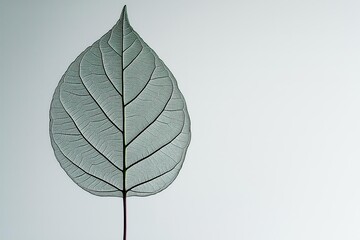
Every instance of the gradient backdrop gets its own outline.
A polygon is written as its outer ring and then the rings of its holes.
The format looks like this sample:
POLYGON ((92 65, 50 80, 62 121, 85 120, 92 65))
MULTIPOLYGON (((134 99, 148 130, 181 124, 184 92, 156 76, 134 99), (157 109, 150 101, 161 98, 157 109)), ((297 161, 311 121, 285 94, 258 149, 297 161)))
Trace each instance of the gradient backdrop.
POLYGON ((148 198, 130 198, 128 204, 128 240, 320 240, 360 240, 360 8, 360 1, 340 0, 263 0, 223 1, 197 0, 107 1, 0 0, 0 110, 0 148, 0 240, 120 240, 122 236, 122 203, 120 198, 102 198, 91 195, 75 185, 60 167, 53 154, 48 134, 48 111, 53 92, 61 76, 76 56, 110 29, 118 19, 123 5, 127 4, 130 21, 133 27, 164 61, 174 74, 187 101, 192 121, 192 141, 183 168, 175 182, 167 189, 159 194, 148 198))

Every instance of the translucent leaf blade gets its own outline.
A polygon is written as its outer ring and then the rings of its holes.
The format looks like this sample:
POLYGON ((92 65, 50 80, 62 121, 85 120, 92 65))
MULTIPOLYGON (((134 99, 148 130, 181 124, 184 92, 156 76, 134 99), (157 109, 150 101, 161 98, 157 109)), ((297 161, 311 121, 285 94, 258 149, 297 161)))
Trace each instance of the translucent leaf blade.
POLYGON ((190 141, 190 121, 185 102, 174 77, 169 70, 156 54, 130 26, 125 7, 120 18, 112 29, 81 54, 77 58, 68 68, 55 91, 50 110, 50 136, 56 157, 65 171, 74 182, 87 191, 93 194, 103 196, 146 196, 154 194, 166 188, 176 177, 183 163, 186 151, 190 141))

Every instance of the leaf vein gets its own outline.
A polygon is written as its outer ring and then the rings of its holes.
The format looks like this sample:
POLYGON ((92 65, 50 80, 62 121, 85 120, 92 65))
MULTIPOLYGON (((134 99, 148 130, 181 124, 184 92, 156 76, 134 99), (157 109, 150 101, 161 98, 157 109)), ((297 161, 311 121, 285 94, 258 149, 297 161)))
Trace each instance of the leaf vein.
POLYGON ((108 158, 95 147, 84 135, 79 128, 73 118, 65 108, 62 102, 60 101, 59 101, 63 107, 64 110, 72 121, 73 121, 75 127, 78 131, 80 134, 89 145, 97 152, 103 157, 112 165, 120 171, 123 172, 123 170, 118 167, 108 158))
MULTIPOLYGON (((52 142, 56 145, 58 149, 64 157, 66 159, 71 163, 81 170, 82 171, 91 176, 115 188, 120 191, 122 191, 122 190, 111 183, 94 175, 82 168, 77 164, 74 162, 63 153, 65 152, 63 152, 55 141, 52 142)), ((68 172, 66 170, 66 173, 70 176, 68 172)))
POLYGON ((89 95, 95 103, 103 113, 105 116, 114 126, 116 128, 122 133, 124 132, 110 119, 110 118, 105 112, 100 105, 92 95, 89 90, 84 83, 84 81, 81 75, 81 63, 83 59, 84 56, 81 57, 83 58, 81 58, 79 67, 78 76, 84 87, 88 93, 89 95))

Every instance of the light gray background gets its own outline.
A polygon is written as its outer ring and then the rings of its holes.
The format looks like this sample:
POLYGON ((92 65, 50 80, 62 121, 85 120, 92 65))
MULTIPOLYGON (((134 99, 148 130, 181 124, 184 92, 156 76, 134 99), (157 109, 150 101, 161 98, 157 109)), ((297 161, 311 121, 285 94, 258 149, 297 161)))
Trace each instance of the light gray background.
POLYGON ((159 55, 173 72, 187 101, 192 121, 192 141, 183 168, 175 182, 166 190, 152 197, 129 199, 128 240, 182 240, 186 239, 227 240, 317 240, 360 239, 360 110, 360 1, 307 0, 185 1, 154 0, 60 1, 23 1, 0 0, 0 28, 1 108, 0 225, 0 239, 7 240, 77 239, 98 240, 117 240, 122 238, 122 203, 120 198, 102 198, 91 195, 75 185, 60 167, 53 154, 48 135, 48 109, 53 92, 62 74, 79 53, 110 29, 119 17, 123 5, 127 4, 131 25, 159 55))

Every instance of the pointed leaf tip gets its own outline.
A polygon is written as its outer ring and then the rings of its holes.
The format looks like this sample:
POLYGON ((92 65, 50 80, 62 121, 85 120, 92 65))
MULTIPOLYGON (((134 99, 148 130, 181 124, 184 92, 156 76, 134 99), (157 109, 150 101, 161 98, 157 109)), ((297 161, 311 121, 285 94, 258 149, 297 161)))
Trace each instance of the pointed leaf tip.
POLYGON ((127 7, 125 4, 124 6, 121 13, 120 19, 123 20, 127 20, 128 21, 127 7))

